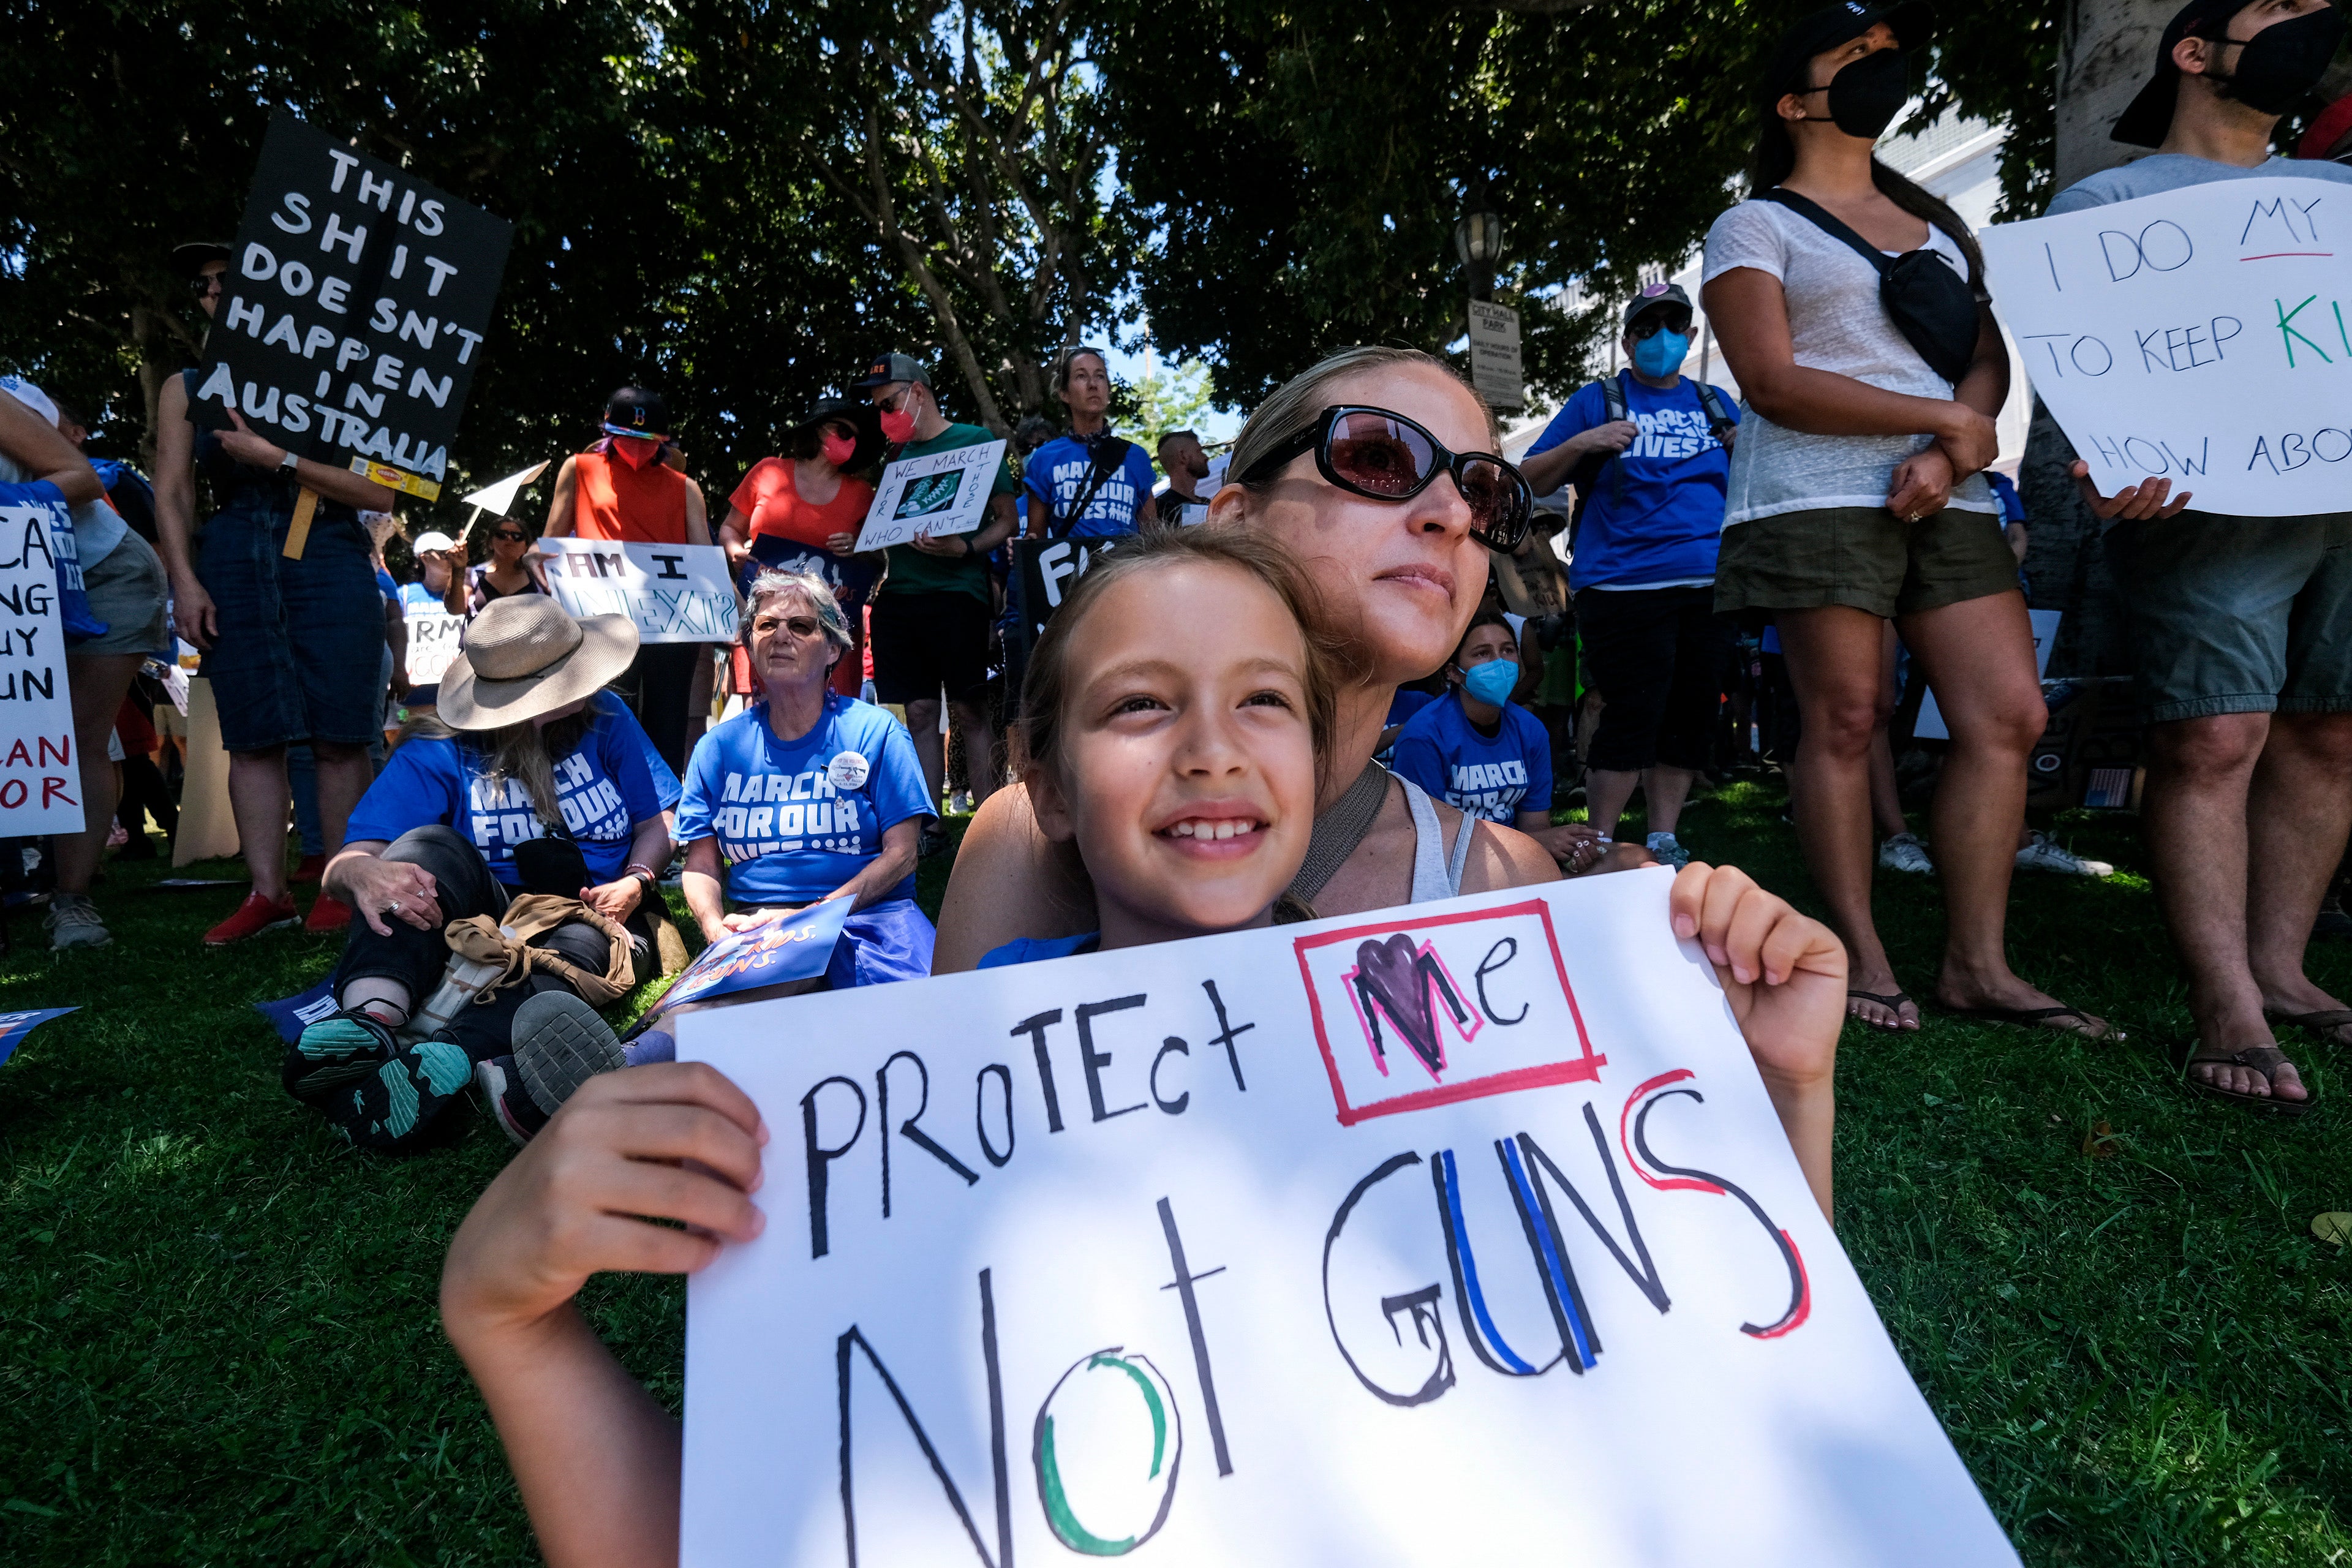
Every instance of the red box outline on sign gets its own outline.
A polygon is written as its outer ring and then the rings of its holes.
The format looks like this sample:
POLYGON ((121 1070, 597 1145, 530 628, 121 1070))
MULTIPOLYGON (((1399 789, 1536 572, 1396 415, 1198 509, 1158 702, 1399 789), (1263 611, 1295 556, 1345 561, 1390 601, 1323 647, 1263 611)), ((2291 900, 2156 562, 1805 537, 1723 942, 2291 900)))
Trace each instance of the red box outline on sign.
POLYGON ((1518 903, 1419 920, 1393 920, 1297 939, 1294 942, 1320 1050, 1342 1125, 1351 1126, 1373 1117, 1419 1110, 1522 1089, 1580 1081, 1597 1081, 1607 1057, 1595 1054, 1568 977, 1547 900, 1532 900, 1518 903), (1375 935, 1423 931, 1441 926, 1485 921, 1531 913, 1540 920, 1562 993, 1569 1005, 1583 1055, 1576 1059, 1518 1068, 1431 1088, 1359 1108, 1350 1104, 1328 1039, 1325 1017, 1307 962, 1308 951, 1375 935))

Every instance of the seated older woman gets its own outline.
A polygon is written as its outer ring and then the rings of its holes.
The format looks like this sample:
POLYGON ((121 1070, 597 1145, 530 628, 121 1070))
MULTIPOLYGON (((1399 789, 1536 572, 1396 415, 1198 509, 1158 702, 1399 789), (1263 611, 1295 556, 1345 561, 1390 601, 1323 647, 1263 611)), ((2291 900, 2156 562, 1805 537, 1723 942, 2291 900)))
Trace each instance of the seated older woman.
MULTIPOLYGON (((399 1150, 425 1141, 435 1118, 474 1078, 510 1139, 525 1142, 587 1073, 621 1064, 611 1031, 562 980, 535 968, 484 1000, 418 1020, 451 968, 446 927, 478 914, 503 918, 518 891, 574 897, 627 932, 632 984, 656 972, 657 871, 671 853, 667 812, 677 804, 678 785, 625 704, 603 687, 628 666, 638 647, 636 627, 618 615, 574 620, 548 597, 526 595, 495 601, 472 624, 464 651, 441 678, 437 717, 417 717, 352 816, 345 846, 325 870, 324 888, 355 912, 331 991, 340 1010, 310 1025, 285 1059, 284 1083, 363 1146, 399 1150)), ((530 939, 595 976, 617 967, 613 937, 576 918, 530 939)))
POLYGON ((740 714, 708 731, 688 763, 677 831, 688 850, 681 889, 707 939, 761 925, 815 902, 836 899, 855 900, 825 978, 835 989, 929 975, 935 932, 914 901, 917 846, 922 826, 936 815, 909 735, 888 711, 829 689, 829 674, 853 644, 843 613, 827 581, 806 570, 763 573, 751 584, 743 635, 760 696, 740 714))

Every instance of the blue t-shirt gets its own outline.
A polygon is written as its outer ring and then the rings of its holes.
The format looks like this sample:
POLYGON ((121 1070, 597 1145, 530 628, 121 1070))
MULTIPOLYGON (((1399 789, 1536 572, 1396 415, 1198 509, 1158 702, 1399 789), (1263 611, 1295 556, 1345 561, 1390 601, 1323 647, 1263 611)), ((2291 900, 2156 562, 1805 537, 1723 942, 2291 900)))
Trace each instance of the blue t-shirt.
MULTIPOLYGON (((775 738, 763 700, 705 733, 690 757, 677 826, 682 843, 717 837, 730 898, 749 904, 803 904, 829 894, 856 877, 879 853, 885 830, 909 818, 936 815, 910 735, 885 709, 828 692, 823 715, 807 734, 789 742, 775 738)), ((913 898, 916 881, 910 873, 887 897, 913 898)))
MULTIPOLYGON (((481 850, 499 880, 520 886, 511 846, 547 836, 525 787, 511 777, 494 784, 483 776, 485 757, 467 736, 446 738, 414 738, 399 745, 351 815, 348 839, 392 841, 409 830, 433 822, 452 826, 481 850)), ((636 826, 678 803, 679 787, 633 714, 615 694, 601 690, 591 701, 592 722, 578 747, 551 764, 565 830, 579 843, 592 877, 599 885, 620 878, 636 826)))
MULTIPOLYGON (((1092 483, 1093 445, 1076 436, 1065 436, 1042 445, 1024 464, 1024 494, 1043 500, 1046 531, 1075 538, 1109 537, 1135 533, 1144 508, 1150 502, 1156 474, 1151 461, 1140 445, 1129 442, 1121 468, 1105 477, 1074 525, 1061 527, 1092 483)), ((1113 438, 1107 429, 1097 440, 1113 438)))
POLYGON ((1394 745, 1391 770, 1470 816, 1507 826, 1515 825, 1519 811, 1550 812, 1552 791, 1549 737, 1539 721, 1517 703, 1505 703, 1496 734, 1491 740, 1473 727, 1456 693, 1428 705, 1406 725, 1394 745))
POLYGON ((1007 966, 1094 952, 1099 942, 1099 931, 1050 939, 1017 939, 991 950, 980 961, 977 967, 981 969, 1007 966))
POLYGON ((445 601, 419 582, 401 585, 398 590, 398 597, 404 616, 419 612, 435 613, 445 613, 445 601))
MULTIPOLYGON (((1729 456, 1711 429, 1695 384, 1686 376, 1664 392, 1622 374, 1628 417, 1643 432, 1601 473, 1578 524, 1570 574, 1571 590, 1598 586, 1622 589, 1713 582, 1723 521, 1729 456)), ((1608 421, 1601 388, 1594 382, 1575 394, 1528 449, 1528 456, 1538 455, 1608 421)), ((1727 413, 1738 418, 1738 404, 1724 395, 1727 413)))
POLYGON ((1433 694, 1410 687, 1400 687, 1394 691, 1382 728, 1402 724, 1438 700, 1433 694))
POLYGON ((401 586, 386 569, 379 567, 375 572, 375 576, 381 591, 384 597, 401 603, 403 598, 401 586))
POLYGON ((1999 523, 2004 530, 2010 523, 2021 523, 2028 521, 2023 503, 2012 481, 1998 471, 1987 470, 1985 476, 1999 508, 1999 523))
POLYGON ((2252 168, 2224 163, 2187 154, 2157 153, 2093 174, 2059 193, 2050 203, 2044 216, 2057 216, 2216 181, 2253 178, 2296 177, 2352 184, 2352 168, 2331 161, 2292 159, 2275 155, 2252 168))

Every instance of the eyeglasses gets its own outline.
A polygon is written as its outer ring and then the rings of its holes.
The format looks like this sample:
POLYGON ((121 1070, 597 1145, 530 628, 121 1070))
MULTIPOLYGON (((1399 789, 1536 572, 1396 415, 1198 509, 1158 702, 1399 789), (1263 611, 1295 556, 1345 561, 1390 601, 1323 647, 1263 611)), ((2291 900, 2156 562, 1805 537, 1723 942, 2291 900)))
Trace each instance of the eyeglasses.
POLYGON ((751 621, 751 630, 755 636, 772 636, 781 629, 797 641, 810 640, 820 636, 823 630, 822 624, 813 616, 761 616, 751 621))
POLYGON ((893 414, 899 412, 910 396, 914 386, 910 383, 890 397, 875 400, 878 412, 893 414))
POLYGON ((1678 313, 1671 319, 1665 312, 1651 311, 1639 318, 1626 329, 1626 335, 1636 342, 1646 342, 1662 331, 1670 331, 1686 337, 1692 324, 1691 318, 1678 313))
POLYGON ((510 531, 499 531, 493 532, 490 537, 496 542, 527 542, 528 535, 522 532, 510 531))
POLYGON ((1392 411, 1363 405, 1336 405, 1324 409, 1315 424, 1283 440, 1241 476, 1244 483, 1263 482, 1301 454, 1313 449, 1320 475, 1337 488, 1374 500, 1402 501, 1420 494, 1443 472, 1450 472, 1471 513, 1470 534, 1489 549, 1508 553, 1525 539, 1532 514, 1532 492, 1519 471, 1496 455, 1452 452, 1419 424, 1392 411))
POLYGON ((208 273, 191 278, 188 281, 191 293, 199 298, 206 297, 217 290, 225 289, 226 281, 226 271, 208 273))

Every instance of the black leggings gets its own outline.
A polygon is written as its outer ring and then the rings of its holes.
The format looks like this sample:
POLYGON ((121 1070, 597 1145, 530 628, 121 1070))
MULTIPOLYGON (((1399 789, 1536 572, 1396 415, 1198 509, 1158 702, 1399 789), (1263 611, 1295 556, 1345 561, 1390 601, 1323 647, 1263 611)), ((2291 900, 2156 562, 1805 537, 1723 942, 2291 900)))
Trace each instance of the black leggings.
MULTIPOLYGON (((356 910, 331 989, 339 1004, 352 982, 371 976, 395 980, 407 989, 412 1015, 432 996, 446 973, 450 952, 442 933, 446 923, 473 916, 503 914, 512 894, 494 875, 480 851, 450 826, 436 824, 410 830, 385 848, 383 859, 419 865, 435 879, 443 925, 425 931, 387 916, 390 935, 378 935, 356 910)), ((487 1005, 465 1007, 446 1034, 475 1062, 509 1051, 512 1016, 528 996, 551 989, 570 989, 552 977, 534 971, 523 983, 498 991, 487 1005)), ((609 951, 606 935, 583 921, 565 922, 532 940, 530 945, 554 951, 583 968, 601 974, 606 968, 609 951)), ((635 983, 641 984, 658 971, 658 955, 648 908, 641 905, 625 924, 632 940, 635 983)))
POLYGON ((1586 760, 1588 767, 1612 772, 1639 772, 1657 764, 1702 772, 1708 763, 1719 700, 1727 680, 1738 633, 1732 621, 1713 612, 1713 589, 1704 586, 1620 591, 1587 589, 1575 596, 1585 657, 1605 704, 1586 760))
POLYGON ((697 661, 710 658, 710 646, 701 643, 643 644, 631 664, 611 686, 631 710, 672 772, 683 776, 686 767, 686 733, 697 661))

